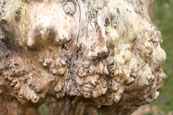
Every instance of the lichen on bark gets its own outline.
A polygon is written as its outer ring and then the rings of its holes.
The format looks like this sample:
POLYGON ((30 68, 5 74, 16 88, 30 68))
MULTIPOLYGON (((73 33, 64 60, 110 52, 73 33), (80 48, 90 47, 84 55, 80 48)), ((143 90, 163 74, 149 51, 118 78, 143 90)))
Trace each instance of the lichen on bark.
POLYGON ((159 90, 166 76, 162 68, 163 63, 166 58, 166 54, 160 46, 161 42, 161 34, 152 23, 150 18, 153 1, 145 0, 84 0, 36 0, 32 1, 24 0, 2 0, 0 3, 0 93, 1 97, 7 95, 12 98, 20 105, 24 105, 28 109, 31 105, 27 103, 33 103, 35 109, 41 102, 48 102, 52 110, 57 112, 51 114, 58 114, 59 110, 62 114, 83 114, 87 111, 88 114, 130 114, 141 105, 148 103, 156 99, 159 94, 159 90), (64 111, 60 109, 62 105, 66 106, 64 111), (57 105, 53 107, 50 102, 57 105))

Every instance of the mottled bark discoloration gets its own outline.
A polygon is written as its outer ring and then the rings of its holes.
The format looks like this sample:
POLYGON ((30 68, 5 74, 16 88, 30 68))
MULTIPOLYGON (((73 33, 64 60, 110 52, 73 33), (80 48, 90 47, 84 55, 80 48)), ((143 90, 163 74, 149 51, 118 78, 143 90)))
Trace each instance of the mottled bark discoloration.
POLYGON ((22 111, 25 113, 30 106, 27 104, 32 103, 32 112, 42 103, 46 103, 49 105, 51 114, 79 114, 83 115, 88 114, 123 114, 130 114, 139 106, 150 102, 157 98, 159 94, 158 90, 161 87, 166 76, 162 69, 162 65, 167 55, 160 46, 161 40, 160 32, 156 28, 151 22, 150 17, 152 10, 153 0, 85 0, 36 0, 32 1, 22 0, 2 0, 0 3, 0 88, 0 94, 3 99, 6 94, 15 101, 18 105, 23 107, 22 111))

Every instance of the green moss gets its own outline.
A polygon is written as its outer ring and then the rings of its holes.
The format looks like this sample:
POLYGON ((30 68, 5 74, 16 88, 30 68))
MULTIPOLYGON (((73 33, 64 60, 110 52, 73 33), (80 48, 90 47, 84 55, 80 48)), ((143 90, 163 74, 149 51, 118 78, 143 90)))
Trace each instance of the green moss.
POLYGON ((155 6, 153 15, 152 19, 155 24, 162 33, 162 37, 163 41, 162 46, 166 52, 167 56, 167 59, 164 65, 164 71, 166 72, 167 76, 166 82, 165 83, 162 89, 161 88, 161 93, 157 101, 153 102, 155 103, 152 103, 156 105, 166 112, 173 111, 173 37, 172 39, 173 35, 173 0, 155 0, 155 6))

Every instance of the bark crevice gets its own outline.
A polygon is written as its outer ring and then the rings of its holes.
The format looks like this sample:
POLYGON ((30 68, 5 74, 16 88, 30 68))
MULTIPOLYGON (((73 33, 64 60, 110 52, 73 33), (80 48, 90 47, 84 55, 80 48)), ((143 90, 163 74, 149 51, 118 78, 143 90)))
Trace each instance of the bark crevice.
MULTIPOLYGON (((161 42, 161 34, 152 23, 150 18, 154 1, 150 0, 86 0, 37 0, 33 1, 17 0, 1 0, 0 3, 0 97, 2 105, 6 107, 5 101, 8 101, 13 112, 16 106, 23 115, 27 111, 33 111, 33 114, 38 114, 37 109, 43 102, 48 105, 49 110, 51 114, 82 114, 80 115, 89 114, 118 114, 122 115, 131 113, 141 105, 149 103, 157 98, 159 94, 159 90, 165 80, 166 76, 162 68, 162 65, 166 59, 166 55, 164 51, 160 46, 161 42), (10 103, 10 99, 15 100, 14 102, 10 103), (3 101, 4 97, 8 97, 3 101)), ((9 113, 4 108, 4 112, 9 113)))

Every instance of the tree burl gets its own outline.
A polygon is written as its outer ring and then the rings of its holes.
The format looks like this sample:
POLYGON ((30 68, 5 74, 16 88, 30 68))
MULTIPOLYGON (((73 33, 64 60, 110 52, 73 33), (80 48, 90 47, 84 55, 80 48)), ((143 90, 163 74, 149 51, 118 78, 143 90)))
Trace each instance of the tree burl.
POLYGON ((130 114, 140 106, 149 103, 157 98, 161 87, 166 76, 162 68, 166 55, 164 51, 160 46, 161 42, 161 34, 152 23, 150 18, 154 0, 1 0, 0 3, 0 115, 34 115, 38 114, 37 109, 42 103, 46 103, 49 109, 49 114, 54 115, 126 115, 130 114))

